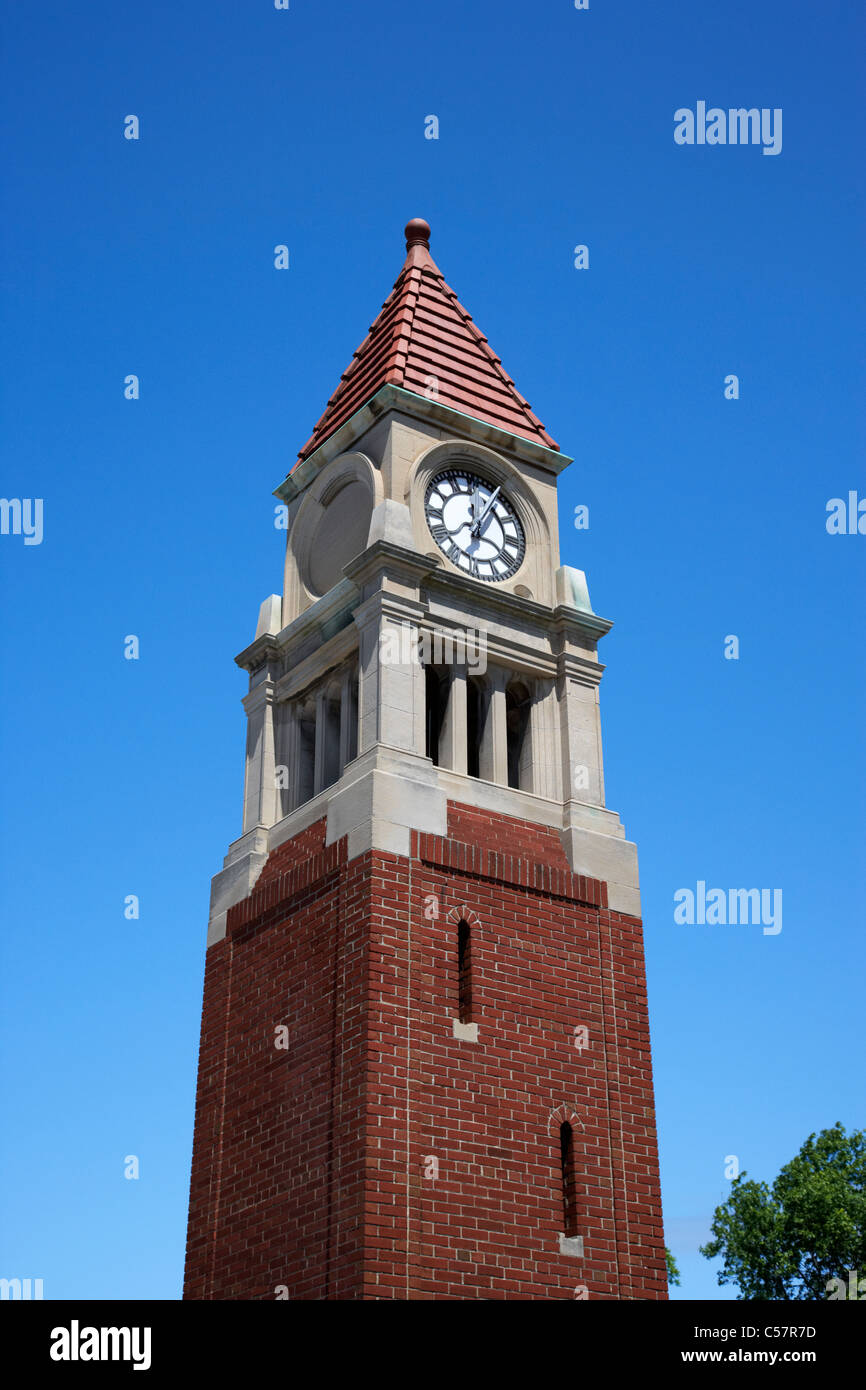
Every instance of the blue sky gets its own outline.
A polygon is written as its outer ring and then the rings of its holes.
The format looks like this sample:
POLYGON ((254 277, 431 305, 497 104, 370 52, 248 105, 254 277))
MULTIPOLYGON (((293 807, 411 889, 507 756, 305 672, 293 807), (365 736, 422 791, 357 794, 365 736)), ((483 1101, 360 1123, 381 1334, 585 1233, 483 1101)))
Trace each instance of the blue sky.
POLYGON ((260 600, 281 586, 283 534, 273 530, 273 488, 282 480, 401 267, 406 219, 430 220, 433 256, 573 465, 561 480, 562 561, 586 570, 594 609, 617 624, 602 644, 606 793, 639 847, 666 1230, 689 1298, 730 1296, 696 1248, 727 1189, 725 1157, 770 1180, 814 1129, 862 1125, 863 578, 866 537, 827 535, 826 502, 866 486, 863 464, 862 291, 862 16, 848 3, 645 4, 444 0, 437 7, 297 0, 283 13, 268 3, 5 5, 2 103, 8 153, 4 215, 3 496, 45 499, 43 544, 0 536, 3 596, 2 1275, 45 1279, 45 1297, 178 1298, 181 1285, 209 879, 240 829, 244 678, 232 658, 252 637, 260 600), (697 103, 783 109, 783 152, 674 144, 674 110, 697 103), (782 888, 783 930, 674 924, 673 892, 701 880, 712 886, 782 888), (291 270, 273 269, 275 244, 290 246, 291 270), (140 1180, 123 1179, 124 1155, 140 1156, 140 1180), (140 661, 123 660, 125 635, 140 637, 140 661), (577 503, 590 507, 589 531, 570 525, 577 503), (140 921, 123 918, 125 895, 140 896, 140 921), (126 374, 140 376, 141 399, 124 400, 126 374), (589 270, 574 270, 575 244, 590 247, 589 270), (122 138, 128 113, 142 123, 137 143, 122 138), (740 637, 739 661, 723 659, 726 635, 740 637), (739 375, 740 399, 723 398, 727 374, 739 375), (439 116, 439 141, 424 140, 427 115, 439 116))

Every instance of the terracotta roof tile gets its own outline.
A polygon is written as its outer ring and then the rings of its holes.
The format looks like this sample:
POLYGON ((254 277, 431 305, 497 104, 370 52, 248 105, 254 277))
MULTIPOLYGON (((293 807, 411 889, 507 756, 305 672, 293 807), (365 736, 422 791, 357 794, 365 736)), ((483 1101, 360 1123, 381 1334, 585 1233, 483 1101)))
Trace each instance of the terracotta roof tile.
POLYGON ((429 253, 429 226, 418 218, 406 225, 407 258, 390 294, 339 382, 312 434, 299 453, 299 460, 309 456, 385 384, 392 384, 419 395, 427 395, 430 376, 437 379, 437 400, 445 405, 551 449, 559 449, 503 368, 499 359, 443 277, 429 253))

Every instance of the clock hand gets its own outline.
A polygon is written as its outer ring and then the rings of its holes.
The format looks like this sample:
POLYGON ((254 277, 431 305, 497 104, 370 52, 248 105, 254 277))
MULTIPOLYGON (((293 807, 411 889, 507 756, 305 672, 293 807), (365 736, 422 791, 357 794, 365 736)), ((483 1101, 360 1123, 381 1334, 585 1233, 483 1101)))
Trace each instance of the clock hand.
POLYGON ((480 535, 480 526, 490 511, 501 489, 498 485, 480 515, 476 517, 472 525, 473 534, 480 535))

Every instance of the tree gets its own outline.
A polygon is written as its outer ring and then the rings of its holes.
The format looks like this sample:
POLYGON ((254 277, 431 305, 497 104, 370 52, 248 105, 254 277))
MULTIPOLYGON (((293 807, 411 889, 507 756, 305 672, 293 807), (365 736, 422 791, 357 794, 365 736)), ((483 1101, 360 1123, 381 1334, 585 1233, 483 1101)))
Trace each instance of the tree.
POLYGON ((665 1255, 668 1287, 681 1284, 680 1273, 675 1258, 669 1249, 665 1245, 665 1255))
POLYGON ((729 1199, 716 1208, 711 1227, 713 1239, 699 1249, 708 1258, 724 1257, 718 1276, 719 1285, 733 1283, 739 1286, 739 1298, 766 1300, 825 1300, 828 1296, 828 1287, 834 1279, 846 1279, 848 1269, 866 1274, 866 1131, 853 1131, 849 1136, 841 1123, 808 1137, 796 1157, 783 1167, 772 1185, 747 1179, 745 1170, 733 1181, 729 1199))

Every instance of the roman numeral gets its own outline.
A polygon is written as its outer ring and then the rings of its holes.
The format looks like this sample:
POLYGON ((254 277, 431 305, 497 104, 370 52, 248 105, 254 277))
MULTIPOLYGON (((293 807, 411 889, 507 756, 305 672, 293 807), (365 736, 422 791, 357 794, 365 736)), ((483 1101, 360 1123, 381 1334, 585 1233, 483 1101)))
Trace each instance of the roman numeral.
POLYGON ((449 531, 441 524, 437 523, 431 527, 431 532, 435 540, 439 543, 444 545, 449 539, 449 531))

